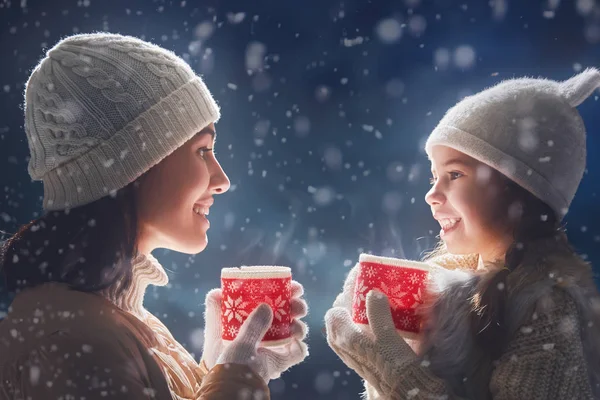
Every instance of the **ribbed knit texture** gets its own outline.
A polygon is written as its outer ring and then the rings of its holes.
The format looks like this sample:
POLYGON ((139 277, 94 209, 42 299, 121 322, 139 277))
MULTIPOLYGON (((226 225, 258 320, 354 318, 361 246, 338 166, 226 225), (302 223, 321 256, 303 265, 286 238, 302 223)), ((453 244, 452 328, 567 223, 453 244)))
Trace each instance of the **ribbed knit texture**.
POLYGON ((144 296, 148 285, 163 286, 167 285, 169 280, 167 275, 162 266, 154 256, 149 255, 139 255, 133 260, 132 273, 132 285, 128 288, 124 290, 124 282, 121 280, 105 290, 101 294, 120 308, 133 314, 145 322, 148 312, 143 305, 144 296))
POLYGON ((164 286, 168 284, 168 277, 163 268, 156 258, 149 254, 147 255, 140 255, 134 259, 132 269, 133 275, 132 284, 127 290, 123 291, 123 282, 118 282, 100 294, 105 297, 118 307, 134 315, 147 325, 154 333, 159 345, 150 349, 156 358, 160 359, 160 365, 163 370, 169 386, 176 400, 196 399, 199 393, 202 379, 199 364, 172 335, 167 327, 144 307, 143 303, 146 290, 149 285, 164 286))
POLYGON ((31 156, 28 169, 32 179, 44 181, 44 205, 45 210, 63 209, 86 204, 115 192, 133 181, 209 124, 219 119, 219 109, 204 83, 183 60, 170 51, 136 38, 114 34, 97 33, 70 36, 56 44, 34 70, 27 83, 25 98, 25 127, 31 156))
POLYGON ((600 71, 591 68, 566 81, 558 82, 552 80, 523 78, 506 80, 493 87, 464 99, 448 111, 431 134, 426 143, 426 150, 430 158, 433 147, 440 145, 450 147, 494 168, 551 206, 560 219, 566 214, 584 173, 586 161, 586 133, 583 121, 575 107, 587 98, 600 84, 600 71))

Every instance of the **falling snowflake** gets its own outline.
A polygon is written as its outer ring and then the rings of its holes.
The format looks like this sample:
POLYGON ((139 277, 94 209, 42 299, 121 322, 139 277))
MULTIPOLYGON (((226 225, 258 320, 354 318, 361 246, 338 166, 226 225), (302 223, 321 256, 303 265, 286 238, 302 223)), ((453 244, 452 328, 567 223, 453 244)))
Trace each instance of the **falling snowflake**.
POLYGON ((278 320, 278 321, 282 321, 283 317, 288 314, 286 310, 284 309, 285 305, 287 302, 287 300, 283 299, 281 295, 280 295, 274 300, 269 297, 270 296, 265 296, 265 302, 266 302, 270 305, 273 310, 274 314, 274 318, 278 320))
POLYGON ((225 302, 224 302, 226 310, 223 316, 227 318, 227 322, 230 322, 234 317, 238 322, 242 323, 244 317, 246 317, 250 314, 244 310, 248 305, 248 302, 242 302, 242 297, 239 297, 236 299, 228 296, 225 302))

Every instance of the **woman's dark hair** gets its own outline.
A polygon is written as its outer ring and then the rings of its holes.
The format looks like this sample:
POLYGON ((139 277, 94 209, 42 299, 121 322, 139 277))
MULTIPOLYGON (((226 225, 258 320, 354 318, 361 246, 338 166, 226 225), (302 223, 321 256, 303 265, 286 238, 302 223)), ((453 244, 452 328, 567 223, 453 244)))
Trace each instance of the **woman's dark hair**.
POLYGON ((56 282, 68 284, 72 289, 88 292, 100 291, 108 287, 118 280, 122 281, 123 288, 129 287, 132 279, 131 260, 137 255, 137 220, 135 196, 136 181, 108 196, 83 206, 59 211, 49 211, 41 217, 26 224, 4 243, 0 255, 0 273, 9 292, 16 292, 48 282, 56 282))
POLYGON ((505 309, 507 293, 507 276, 520 266, 527 251, 535 240, 555 238, 558 244, 569 246, 558 218, 552 208, 525 189, 507 178, 504 177, 506 206, 501 217, 510 219, 514 240, 505 255, 504 263, 499 270, 492 275, 479 281, 474 299, 474 309, 471 315, 472 331, 481 348, 489 350, 492 362, 500 357, 508 340, 505 319, 505 309))

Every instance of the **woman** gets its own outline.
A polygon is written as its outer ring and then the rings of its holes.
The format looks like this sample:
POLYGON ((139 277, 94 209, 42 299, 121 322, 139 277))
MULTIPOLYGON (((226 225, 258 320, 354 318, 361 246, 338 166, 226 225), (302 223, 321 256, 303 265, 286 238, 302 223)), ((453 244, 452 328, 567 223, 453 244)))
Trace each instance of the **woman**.
POLYGON ((430 302, 421 311, 425 319, 421 340, 409 346, 395 331, 387 298, 379 292, 368 293, 367 305, 370 330, 362 330, 352 322, 349 310, 357 268, 348 276, 343 292, 326 315, 328 342, 345 363, 365 379, 367 398, 402 399, 464 398, 477 399, 600 399, 600 297, 593 281, 591 267, 573 252, 560 225, 584 173, 586 152, 584 123, 575 108, 600 85, 600 72, 590 69, 564 82, 536 79, 518 79, 508 80, 463 100, 447 112, 426 143, 426 150, 432 165, 432 187, 425 198, 441 228, 441 246, 428 259, 435 271, 429 283, 430 302))
POLYGON ((17 293, 5 320, 0 323, 0 399, 146 399, 232 399, 244 394, 269 399, 267 382, 306 357, 306 325, 297 319, 307 314, 300 283, 294 282, 292 292, 293 342, 276 352, 259 347, 260 340, 272 322, 272 310, 263 304, 250 314, 234 342, 225 348, 220 338, 220 290, 215 289, 207 297, 204 355, 200 364, 174 339, 165 325, 142 306, 147 285, 166 286, 169 277, 151 252, 158 247, 195 255, 207 246, 208 214, 216 196, 227 191, 230 183, 213 153, 219 109, 205 85, 184 61, 171 52, 136 38, 113 34, 98 33, 70 36, 53 47, 33 72, 26 86, 25 125, 30 151, 29 174, 44 183, 44 216, 22 227, 3 247, 1 268, 8 290, 17 293))

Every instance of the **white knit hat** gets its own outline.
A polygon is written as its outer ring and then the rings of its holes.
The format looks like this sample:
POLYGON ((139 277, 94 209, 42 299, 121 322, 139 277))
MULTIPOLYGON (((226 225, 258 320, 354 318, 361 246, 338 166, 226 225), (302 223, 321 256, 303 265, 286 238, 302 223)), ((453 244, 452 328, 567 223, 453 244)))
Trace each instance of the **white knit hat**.
POLYGON ((506 80, 490 88, 462 100, 448 111, 426 141, 426 152, 431 157, 431 149, 437 145, 450 147, 494 168, 548 204, 556 213, 559 219, 563 218, 574 197, 584 172, 586 161, 586 135, 584 123, 575 107, 582 103, 600 84, 600 71, 590 68, 566 81, 560 82, 544 79, 525 78, 506 80))
POLYGON ((62 40, 53 47, 36 67, 27 83, 25 97, 25 127, 31 155, 28 168, 30 176, 35 180, 42 180, 44 187, 44 210, 58 210, 83 205, 115 192, 133 181, 211 123, 219 120, 219 108, 204 83, 183 60, 170 51, 136 38, 116 34, 97 33, 75 35, 62 40))

